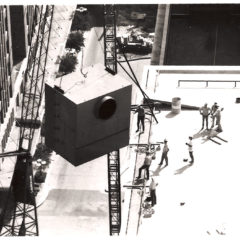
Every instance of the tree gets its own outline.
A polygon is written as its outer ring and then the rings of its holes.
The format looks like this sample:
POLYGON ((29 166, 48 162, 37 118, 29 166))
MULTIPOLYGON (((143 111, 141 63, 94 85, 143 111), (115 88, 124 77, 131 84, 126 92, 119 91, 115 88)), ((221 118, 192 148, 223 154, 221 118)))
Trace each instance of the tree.
POLYGON ((66 48, 70 48, 74 49, 78 52, 80 51, 81 47, 85 46, 84 45, 84 40, 83 33, 80 31, 74 31, 76 32, 71 32, 68 36, 67 42, 66 44, 66 48))
POLYGON ((46 161, 47 165, 50 163, 51 159, 50 159, 52 152, 52 150, 46 146, 46 145, 42 143, 38 143, 33 159, 34 157, 34 160, 41 159, 46 161))
POLYGON ((60 64, 59 71, 65 74, 66 74, 70 73, 74 71, 76 67, 77 62, 78 64, 77 57, 70 53, 67 53, 66 55, 61 58, 61 62, 60 64))
POLYGON ((71 31, 82 30, 82 31, 86 31, 90 30, 91 26, 91 19, 88 13, 83 13, 76 11, 72 22, 71 31))

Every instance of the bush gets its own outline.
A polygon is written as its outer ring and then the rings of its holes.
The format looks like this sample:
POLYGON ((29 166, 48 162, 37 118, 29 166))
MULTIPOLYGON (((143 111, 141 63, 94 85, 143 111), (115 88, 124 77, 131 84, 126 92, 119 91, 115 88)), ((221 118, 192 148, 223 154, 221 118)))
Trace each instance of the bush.
POLYGON ((77 57, 70 53, 67 53, 66 55, 61 58, 61 62, 60 64, 59 71, 65 74, 67 74, 73 72, 76 68, 76 64, 78 63, 77 58, 77 57))
POLYGON ((52 151, 52 150, 45 145, 46 144, 40 143, 37 145, 37 149, 36 150, 33 158, 36 160, 39 159, 45 160, 47 162, 47 166, 50 162, 50 158, 52 151))
POLYGON ((46 172, 43 172, 39 170, 35 173, 34 180, 34 182, 37 183, 44 183, 46 178, 46 172))
POLYGON ((88 13, 83 13, 76 11, 72 22, 71 31, 77 31, 79 30, 86 31, 90 30, 92 24, 90 23, 92 22, 90 16, 89 17, 88 13))
POLYGON ((78 52, 80 51, 81 47, 85 46, 84 45, 84 40, 83 33, 80 31, 74 31, 76 32, 71 32, 68 36, 67 42, 66 44, 66 48, 69 48, 74 49, 78 52))

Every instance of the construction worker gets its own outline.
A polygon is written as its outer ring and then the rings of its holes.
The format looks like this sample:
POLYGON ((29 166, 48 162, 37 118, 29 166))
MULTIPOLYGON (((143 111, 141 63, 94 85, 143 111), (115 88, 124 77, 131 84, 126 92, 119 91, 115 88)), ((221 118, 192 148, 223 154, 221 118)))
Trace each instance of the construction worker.
POLYGON ((190 164, 194 163, 193 148, 192 139, 193 139, 190 135, 189 138, 189 142, 185 144, 188 146, 189 155, 191 159, 192 160, 188 163, 192 163, 190 164))
POLYGON ((221 121, 221 110, 222 112, 224 108, 220 109, 219 110, 219 106, 217 106, 217 109, 214 115, 216 118, 216 123, 217 127, 216 131, 220 132, 224 131, 222 130, 221 121))
POLYGON ((165 160, 166 164, 167 167, 168 165, 168 155, 167 157, 169 150, 169 148, 167 142, 168 142, 165 138, 164 143, 164 145, 161 158, 161 162, 159 163, 160 167, 162 165, 164 160, 165 160))
POLYGON ((137 113, 138 113, 137 124, 137 128, 136 132, 138 132, 140 129, 140 123, 141 121, 142 128, 142 132, 146 131, 145 130, 145 123, 144 125, 145 117, 145 113, 144 108, 140 105, 139 105, 134 114, 137 113))
POLYGON ((206 122, 206 127, 208 131, 208 117, 211 111, 211 110, 207 105, 207 103, 205 103, 205 105, 199 109, 200 113, 202 116, 202 126, 201 130, 204 129, 204 122, 206 122))
POLYGON ((156 185, 157 187, 158 183, 156 183, 154 178, 152 176, 151 181, 151 182, 149 186, 150 195, 152 204, 152 207, 157 203, 156 198, 156 185))
POLYGON ((211 109, 211 113, 209 114, 211 114, 212 122, 211 128, 213 128, 215 123, 216 115, 215 114, 218 108, 218 106, 216 102, 212 105, 211 109))
POLYGON ((143 169, 146 169, 147 180, 149 180, 149 170, 152 160, 151 154, 148 150, 146 153, 146 156, 143 164, 139 169, 138 175, 137 179, 140 179, 141 178, 141 174, 143 169))

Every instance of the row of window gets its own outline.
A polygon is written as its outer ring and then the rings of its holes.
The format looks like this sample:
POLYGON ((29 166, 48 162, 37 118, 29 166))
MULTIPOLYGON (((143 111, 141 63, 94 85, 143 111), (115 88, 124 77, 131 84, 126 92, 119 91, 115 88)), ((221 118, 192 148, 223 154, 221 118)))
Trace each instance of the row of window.
MULTIPOLYGON (((16 78, 17 77, 16 72, 18 72, 20 68, 22 60, 26 57, 27 51, 27 46, 30 45, 31 41, 37 21, 34 17, 35 17, 35 11, 39 10, 34 6, 0 6, 0 125, 4 123, 7 111, 12 111, 5 131, 4 132, 3 137, 0 141, 1 141, 2 151, 4 151, 14 120, 14 110, 9 109, 10 100, 13 96, 13 91, 16 78), (26 35, 27 37, 27 43, 26 40, 26 35)), ((20 93, 18 95, 22 93, 23 83, 22 81, 20 93)), ((17 105, 19 105, 19 99, 20 98, 16 99, 17 105)))

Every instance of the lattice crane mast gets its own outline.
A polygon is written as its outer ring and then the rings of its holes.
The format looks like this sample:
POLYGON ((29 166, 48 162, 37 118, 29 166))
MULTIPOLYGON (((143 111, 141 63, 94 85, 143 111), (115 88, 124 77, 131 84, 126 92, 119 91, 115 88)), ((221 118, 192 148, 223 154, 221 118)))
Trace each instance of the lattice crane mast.
MULTIPOLYGON (((109 207, 109 227, 110 235, 120 234, 121 224, 121 192, 120 169, 120 152, 118 148, 114 151, 108 153, 108 185, 109 207)), ((110 73, 114 75, 117 73, 117 63, 116 58, 117 60, 116 45, 116 24, 115 9, 114 5, 104 5, 104 59, 105 69, 110 73)))
MULTIPOLYGON (((117 73, 117 66, 118 64, 135 84, 138 88, 143 96, 144 101, 150 110, 151 114, 154 118, 157 123, 158 122, 153 112, 153 107, 149 98, 143 90, 140 85, 130 65, 123 48, 121 43, 117 40, 116 35, 116 10, 114 5, 104 5, 104 61, 106 70, 110 73, 114 75, 117 73), (121 63, 117 59, 117 46, 121 53, 122 53, 130 71, 127 71, 121 63)), ((108 181, 109 203, 109 215, 110 235, 119 234, 121 227, 121 194, 120 171, 120 154, 119 149, 108 154, 108 181)))
POLYGON ((20 136, 18 144, 18 150, 14 152, 0 154, 1 157, 17 156, 16 164, 14 170, 12 179, 5 207, 1 215, 0 222, 0 236, 39 236, 39 231, 33 178, 32 161, 32 147, 36 123, 39 117, 39 109, 40 107, 44 89, 44 81, 46 73, 46 67, 49 45, 49 41, 51 30, 54 10, 54 6, 35 6, 35 11, 34 15, 33 28, 36 31, 31 40, 31 44, 29 49, 27 67, 24 73, 24 88, 22 102, 21 123, 28 121, 31 125, 27 127, 24 123, 20 127, 20 136), (13 207, 10 205, 13 201, 13 207))

